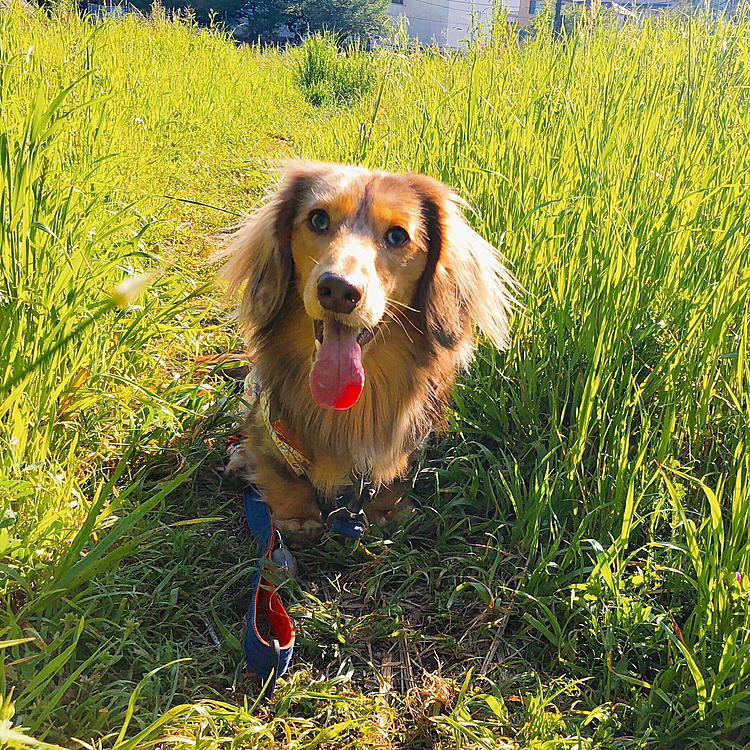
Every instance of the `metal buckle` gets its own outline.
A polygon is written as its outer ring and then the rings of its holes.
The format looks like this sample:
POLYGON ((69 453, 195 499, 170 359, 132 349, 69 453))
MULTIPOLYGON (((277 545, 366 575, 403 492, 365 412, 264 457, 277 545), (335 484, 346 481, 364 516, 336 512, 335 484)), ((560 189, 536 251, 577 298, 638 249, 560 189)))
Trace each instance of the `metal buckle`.
POLYGON ((332 532, 355 540, 360 538, 365 532, 368 526, 367 518, 363 509, 364 503, 370 500, 374 492, 369 484, 365 482, 364 475, 359 478, 358 488, 354 489, 357 485, 337 498, 338 507, 328 515, 327 522, 332 532))
POLYGON ((275 533, 275 539, 271 556, 272 562, 280 568, 288 573, 292 578, 296 578, 298 568, 296 558, 286 546, 278 529, 274 529, 275 533))

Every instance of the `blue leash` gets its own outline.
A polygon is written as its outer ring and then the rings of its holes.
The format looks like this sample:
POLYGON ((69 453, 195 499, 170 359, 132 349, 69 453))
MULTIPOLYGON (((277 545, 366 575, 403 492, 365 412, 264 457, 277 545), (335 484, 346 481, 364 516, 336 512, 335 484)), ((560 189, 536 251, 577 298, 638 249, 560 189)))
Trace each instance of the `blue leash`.
POLYGON ((295 638, 294 627, 272 583, 263 576, 263 562, 269 559, 283 567, 291 568, 291 562, 278 532, 273 525, 268 507, 257 491, 251 488, 246 488, 243 495, 245 518, 258 547, 259 557, 258 566, 251 578, 251 603, 247 613, 247 630, 243 643, 247 667, 264 680, 263 697, 271 697, 276 679, 286 673, 292 656, 295 638), (273 635, 270 643, 258 631, 258 609, 259 605, 273 635))
MULTIPOLYGON (((245 488, 243 495, 244 510, 247 523, 256 542, 259 555, 258 565, 251 578, 251 603, 246 616, 247 630, 243 643, 248 668, 263 679, 264 685, 261 697, 270 697, 273 692, 276 680, 287 672, 293 652, 295 637, 294 627, 272 583, 263 576, 264 561, 269 559, 292 575, 296 574, 296 564, 293 557, 286 548, 279 532, 273 525, 268 507, 254 488, 245 488), (257 627, 259 605, 274 637, 269 641, 261 635, 257 627)), ((366 517, 363 510, 364 503, 374 493, 362 477, 358 488, 337 498, 338 508, 329 514, 328 521, 332 532, 357 541, 366 530, 366 517)))

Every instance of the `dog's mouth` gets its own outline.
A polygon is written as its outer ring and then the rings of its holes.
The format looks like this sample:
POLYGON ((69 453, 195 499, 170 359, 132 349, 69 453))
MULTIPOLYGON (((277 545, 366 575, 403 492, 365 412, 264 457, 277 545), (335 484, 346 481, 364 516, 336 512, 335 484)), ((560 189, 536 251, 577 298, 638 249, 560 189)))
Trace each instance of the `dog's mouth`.
MULTIPOLYGON (((360 347, 364 347, 373 340, 378 325, 371 329, 365 327, 361 328, 356 331, 356 340, 360 347)), ((325 324, 323 320, 314 320, 314 327, 316 342, 316 352, 324 342, 325 334, 325 324)), ((332 320, 331 323, 338 324, 338 321, 332 320)), ((347 329, 353 332, 354 329, 347 329)), ((348 328, 346 326, 341 327, 348 328)))
POLYGON ((362 362, 362 348, 374 339, 375 330, 367 328, 355 329, 344 325, 334 318, 314 321, 314 330, 316 342, 316 355, 309 379, 310 390, 316 403, 323 408, 342 410, 350 409, 358 400, 363 389, 365 377, 362 362))

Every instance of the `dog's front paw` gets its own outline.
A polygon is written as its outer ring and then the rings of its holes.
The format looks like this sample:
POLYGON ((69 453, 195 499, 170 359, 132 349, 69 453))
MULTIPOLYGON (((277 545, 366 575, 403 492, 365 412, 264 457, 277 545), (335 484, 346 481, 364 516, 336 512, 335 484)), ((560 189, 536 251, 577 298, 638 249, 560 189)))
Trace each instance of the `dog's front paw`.
POLYGON ((244 445, 241 441, 231 443, 227 450, 227 461, 219 471, 222 476, 228 479, 244 479, 245 481, 252 482, 254 464, 244 445))
POLYGON ((382 507, 373 506, 366 510, 368 520, 371 524, 380 526, 394 520, 400 523, 405 521, 417 512, 418 506, 408 498, 403 497, 398 499, 395 503, 382 507))
POLYGON ((283 518, 274 517, 274 524, 282 533, 290 535, 293 541, 299 541, 312 539, 321 536, 326 527, 321 517, 283 518))

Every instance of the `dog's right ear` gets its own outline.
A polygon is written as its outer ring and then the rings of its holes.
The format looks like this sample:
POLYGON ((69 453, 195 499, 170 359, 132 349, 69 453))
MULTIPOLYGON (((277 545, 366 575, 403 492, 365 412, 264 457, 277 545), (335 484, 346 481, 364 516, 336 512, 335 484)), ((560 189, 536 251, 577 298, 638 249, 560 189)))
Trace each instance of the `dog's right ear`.
POLYGON ((303 195, 309 187, 309 177, 292 163, 288 166, 277 188, 267 196, 263 205, 243 219, 229 236, 226 248, 217 257, 228 259, 218 275, 228 283, 227 295, 233 295, 245 284, 239 311, 239 321, 249 339, 274 320, 284 301, 294 270, 291 246, 292 226, 303 195))

